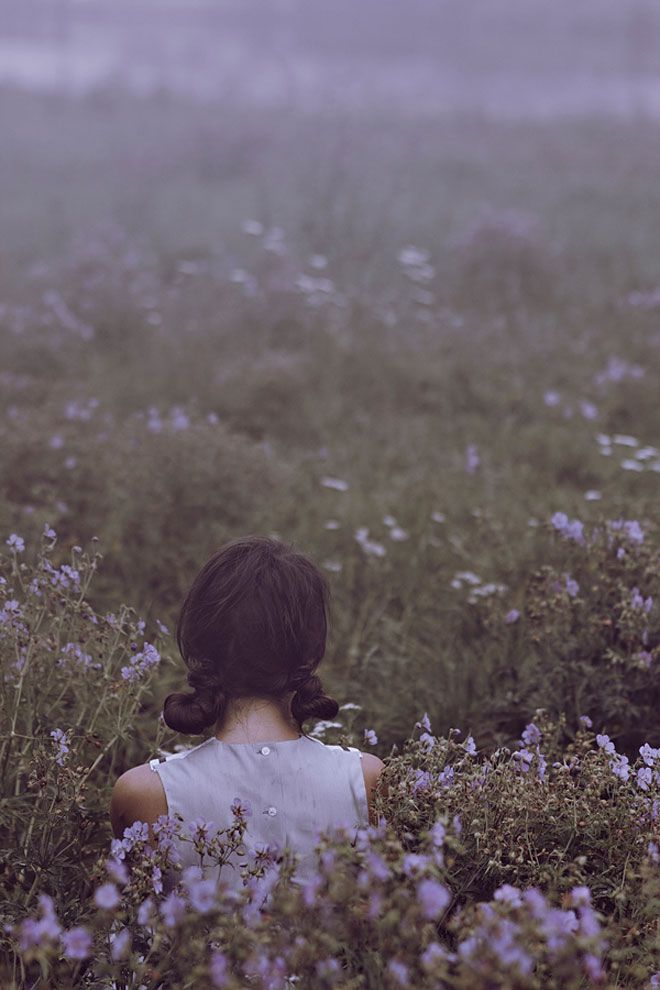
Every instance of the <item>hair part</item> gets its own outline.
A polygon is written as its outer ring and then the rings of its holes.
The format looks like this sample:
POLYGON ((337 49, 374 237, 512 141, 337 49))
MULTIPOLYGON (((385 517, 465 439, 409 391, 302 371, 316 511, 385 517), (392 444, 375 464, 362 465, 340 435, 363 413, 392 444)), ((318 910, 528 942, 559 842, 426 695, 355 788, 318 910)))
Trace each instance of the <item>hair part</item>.
POLYGON ((172 693, 164 700, 163 719, 171 729, 188 734, 199 734, 222 718, 230 699, 251 696, 279 699, 287 692, 295 691, 291 704, 292 715, 301 729, 307 718, 332 718, 338 714, 339 704, 324 693, 322 682, 315 672, 325 654, 330 590, 326 577, 308 557, 276 538, 252 535, 231 540, 216 551, 198 573, 184 599, 176 625, 176 640, 188 672, 187 680, 194 693, 172 693))

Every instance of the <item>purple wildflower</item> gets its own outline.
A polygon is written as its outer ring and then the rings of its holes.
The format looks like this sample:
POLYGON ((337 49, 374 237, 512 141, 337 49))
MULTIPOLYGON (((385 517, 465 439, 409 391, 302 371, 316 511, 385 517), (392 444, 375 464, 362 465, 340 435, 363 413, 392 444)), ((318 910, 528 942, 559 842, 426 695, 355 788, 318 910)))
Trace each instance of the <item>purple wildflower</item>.
POLYGON ((596 741, 598 747, 604 749, 604 752, 610 754, 615 754, 616 752, 614 743, 611 741, 609 736, 605 734, 597 734, 596 741))
POLYGON ((65 761, 65 757, 69 750, 68 742, 69 744, 68 733, 63 732, 61 729, 57 728, 50 732, 50 736, 51 736, 57 749, 55 761, 58 765, 63 766, 65 761))
POLYGON ((451 785, 454 779, 455 773, 453 766, 447 764, 443 769, 438 776, 438 781, 442 786, 447 787, 451 785))
POLYGON ((229 977, 229 967, 226 955, 218 950, 213 950, 209 964, 209 976, 214 987, 222 988, 227 985, 229 977))
POLYGON ((516 760, 515 766, 517 770, 521 770, 524 772, 528 772, 533 759, 533 754, 526 748, 512 753, 512 759, 516 760))
POLYGON ((166 927, 171 928, 175 927, 184 916, 186 912, 186 903, 183 897, 173 892, 160 904, 160 910, 161 916, 166 927))
POLYGON ((504 884, 495 891, 493 896, 496 901, 500 901, 515 907, 519 907, 522 906, 521 892, 518 888, 509 884, 504 884))
POLYGON ((641 768, 637 771, 637 783, 639 788, 644 791, 648 790, 649 786, 652 782, 653 773, 650 767, 646 766, 641 768))
POLYGON ((427 732, 420 733, 419 741, 425 745, 428 749, 432 749, 434 744, 437 738, 427 732))
POLYGON ((38 900, 41 917, 37 919, 30 918, 24 919, 19 928, 20 938, 20 952, 25 952, 31 948, 43 946, 45 942, 58 938, 62 930, 55 912, 53 899, 48 895, 40 893, 38 900))
POLYGON ((428 859, 426 856, 414 853, 407 853, 403 858, 403 870, 406 876, 411 877, 423 872, 428 863, 428 859))
POLYGON ((523 730, 521 737, 525 745, 528 746, 538 745, 542 738, 542 733, 535 723, 531 722, 523 730))
POLYGON ((230 809, 235 817, 250 817, 253 813, 251 803, 238 797, 235 797, 230 809))
POLYGON ((131 932, 127 927, 118 932, 110 934, 111 949, 110 949, 112 960, 118 961, 126 958, 129 953, 132 939, 131 932))
POLYGON ((431 725, 429 719, 428 714, 424 713, 422 720, 415 723, 415 727, 423 727, 426 731, 430 733, 431 729, 431 725))
POLYGON ((61 940, 63 953, 65 958, 69 960, 81 960, 89 957, 92 953, 92 947, 93 941, 90 932, 83 926, 77 926, 69 930, 61 933, 61 940))
POLYGON ((517 622, 520 617, 521 613, 517 608, 512 608, 506 615, 504 619, 504 623, 511 624, 517 622))
POLYGON ((94 901, 96 906, 104 910, 112 911, 118 906, 121 900, 120 894, 115 884, 108 882, 97 888, 94 895, 94 901))
POLYGON ((403 987, 410 987, 409 976, 409 970, 407 964, 395 959, 390 959, 387 968, 392 977, 403 987))
POLYGON ((371 745, 376 745, 378 741, 377 735, 373 729, 364 729, 364 740, 371 745))
POLYGON ((106 860, 105 866, 107 871, 115 882, 119 884, 124 885, 128 882, 129 878, 128 870, 124 862, 114 857, 111 857, 106 860))
POLYGON ((425 879, 420 882, 417 889, 418 898, 424 917, 428 919, 435 919, 445 910, 451 900, 451 894, 445 886, 438 882, 432 879, 425 879))
POLYGON ((465 471, 470 474, 474 474, 481 463, 481 459, 476 444, 469 444, 466 449, 465 454, 465 471))
POLYGON ((471 734, 466 740, 464 744, 466 752, 470 755, 476 755, 477 751, 476 747, 475 742, 471 734))
POLYGON ((647 742, 639 748, 639 752, 647 766, 653 767, 655 759, 660 758, 660 748, 653 748, 647 742))
POLYGON ((8 546, 17 553, 22 553, 25 548, 25 543, 23 538, 13 532, 6 541, 6 545, 8 546))
POLYGON ((593 724, 591 718, 587 715, 582 715, 579 717, 579 721, 584 724, 588 728, 592 728, 593 724))

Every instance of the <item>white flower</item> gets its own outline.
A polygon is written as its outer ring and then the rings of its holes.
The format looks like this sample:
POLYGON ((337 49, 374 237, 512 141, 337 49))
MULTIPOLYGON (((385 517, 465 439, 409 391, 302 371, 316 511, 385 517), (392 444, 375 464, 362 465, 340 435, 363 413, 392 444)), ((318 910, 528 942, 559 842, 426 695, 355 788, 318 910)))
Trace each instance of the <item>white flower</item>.
POLYGON ((395 541, 402 541, 408 539, 408 533, 402 528, 398 526, 393 526, 390 531, 390 538, 395 541))
POLYGON ((348 490, 349 486, 347 482, 343 480, 327 476, 320 479, 320 483, 322 486, 339 491, 343 492, 348 490))
POLYGON ((614 435, 612 438, 612 443, 633 447, 638 446, 639 442, 636 438, 626 435, 614 435))
POLYGON ((264 231, 264 227, 260 222, 253 220, 246 220, 242 226, 244 232, 252 236, 261 236, 264 231))

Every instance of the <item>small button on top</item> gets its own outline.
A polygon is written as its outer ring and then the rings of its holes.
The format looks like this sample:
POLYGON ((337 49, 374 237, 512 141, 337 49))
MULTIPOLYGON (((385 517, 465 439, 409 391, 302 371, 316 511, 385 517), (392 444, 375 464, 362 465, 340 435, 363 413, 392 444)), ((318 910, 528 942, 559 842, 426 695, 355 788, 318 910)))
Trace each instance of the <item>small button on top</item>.
POLYGON ((277 812, 277 810, 274 806, 270 806, 267 810, 267 812, 270 816, 274 816, 277 812))
POLYGON ((263 746, 260 751, 263 755, 268 755, 270 752, 270 748, 267 746, 263 746))

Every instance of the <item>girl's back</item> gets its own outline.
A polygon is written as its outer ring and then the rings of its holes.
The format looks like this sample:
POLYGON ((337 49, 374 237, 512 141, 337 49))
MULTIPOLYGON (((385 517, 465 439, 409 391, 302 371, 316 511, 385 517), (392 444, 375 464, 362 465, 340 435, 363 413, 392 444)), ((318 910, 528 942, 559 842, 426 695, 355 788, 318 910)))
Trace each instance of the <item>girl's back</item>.
MULTIPOLYGON (((150 760, 151 769, 159 774, 166 795, 169 815, 179 812, 188 824, 201 821, 212 823, 211 834, 217 829, 227 829, 236 821, 232 807, 237 798, 247 810, 247 825, 242 844, 222 868, 210 865, 204 868, 204 876, 216 878, 235 890, 243 887, 239 867, 252 861, 258 849, 269 845, 276 854, 288 846, 301 857, 294 879, 303 882, 311 877, 315 863, 313 850, 321 831, 344 826, 354 839, 357 830, 369 825, 369 808, 360 750, 327 744, 303 734, 299 739, 261 743, 226 743, 212 736, 196 747, 170 757, 150 760)), ((201 863, 192 841, 176 842, 182 868, 201 863)))

